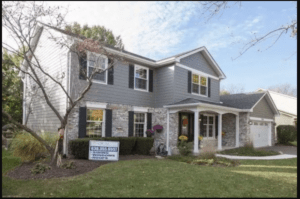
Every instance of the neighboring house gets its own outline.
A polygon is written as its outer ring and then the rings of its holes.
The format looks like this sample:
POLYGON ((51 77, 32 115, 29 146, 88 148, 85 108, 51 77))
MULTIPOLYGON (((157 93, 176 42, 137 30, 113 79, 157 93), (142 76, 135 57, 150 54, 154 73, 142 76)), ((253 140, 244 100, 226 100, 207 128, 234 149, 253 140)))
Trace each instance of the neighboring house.
MULTIPOLYGON (((126 137, 131 136, 146 137, 146 130, 157 124, 163 125, 163 131, 155 136, 155 148, 161 143, 166 144, 169 155, 178 153, 177 144, 178 138, 181 134, 188 136, 189 141, 194 142, 194 153, 199 153, 198 134, 203 135, 203 145, 211 144, 220 149, 224 147, 239 147, 252 140, 255 147, 274 145, 274 119, 279 113, 268 92, 260 93, 239 94, 223 96, 219 95, 221 80, 226 79, 225 75, 206 48, 202 47, 157 61, 125 51, 118 51, 113 48, 105 47, 108 52, 124 57, 128 62, 115 62, 113 69, 95 77, 93 85, 79 105, 73 109, 68 120, 68 124, 65 130, 64 153, 70 153, 67 147, 70 140, 89 136, 118 137, 126 137), (96 121, 91 119, 91 115, 96 116, 101 119, 96 121), (222 137, 222 132, 226 133, 222 137)), ((54 45, 52 41, 47 38, 48 34, 45 30, 58 34, 67 35, 64 31, 43 24, 36 35, 37 39, 32 45, 36 46, 35 53, 43 64, 48 68, 51 74, 60 74, 65 71, 66 77, 62 83, 71 96, 75 97, 86 82, 76 69, 79 64, 77 55, 66 48, 54 45)), ((39 131, 56 131, 59 126, 59 122, 53 112, 43 100, 36 100, 33 104, 33 111, 27 124, 32 128, 39 131)), ((52 99, 55 106, 59 108, 61 114, 65 113, 67 105, 67 99, 60 88, 51 84, 50 86, 54 92, 52 99)), ((79 65, 82 67, 93 67, 93 56, 103 56, 88 52, 87 61, 79 65)), ((26 99, 25 95, 24 100, 24 114, 26 114, 26 99)), ((25 74, 25 87, 30 85, 25 74)), ((66 36, 72 39, 72 34, 66 36)))
MULTIPOLYGON (((292 125, 296 126, 297 118, 297 99, 298 98, 287 95, 269 90, 263 89, 259 88, 261 89, 257 89, 257 92, 269 92, 274 102, 280 113, 280 117, 276 117, 275 121, 276 123, 276 127, 280 125, 292 125)), ((275 131, 275 136, 277 142, 277 128, 275 131)))

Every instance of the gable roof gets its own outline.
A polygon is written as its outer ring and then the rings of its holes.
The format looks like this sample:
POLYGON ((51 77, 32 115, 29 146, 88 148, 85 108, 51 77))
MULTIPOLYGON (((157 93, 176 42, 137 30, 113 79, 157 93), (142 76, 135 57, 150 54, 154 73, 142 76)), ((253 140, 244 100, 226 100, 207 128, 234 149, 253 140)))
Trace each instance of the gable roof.
POLYGON ((267 92, 253 92, 251 93, 242 93, 238 94, 224 95, 220 96, 220 101, 222 101, 224 105, 231 106, 242 109, 251 109, 253 112, 254 107, 265 97, 271 108, 276 117, 277 116, 281 115, 280 114, 278 110, 269 93, 267 92))
POLYGON ((293 115, 297 115, 297 97, 294 97, 280 93, 273 91, 265 89, 260 89, 262 88, 256 90, 258 91, 262 90, 260 91, 268 92, 272 98, 275 104, 279 111, 282 111, 293 115))
MULTIPOLYGON (((106 50, 124 57, 127 58, 139 61, 147 65, 151 66, 155 68, 161 67, 166 65, 179 63, 180 59, 184 58, 184 57, 198 52, 202 52, 203 55, 211 66, 212 66, 219 76, 220 80, 226 78, 226 76, 208 51, 205 46, 200 47, 195 49, 184 52, 170 57, 159 60, 155 60, 135 54, 125 50, 121 50, 117 48, 110 45, 105 44, 105 48, 106 50)), ((82 40, 86 39, 86 37, 82 35, 75 34, 69 31, 67 31, 39 22, 41 24, 62 33, 78 39, 82 40)))

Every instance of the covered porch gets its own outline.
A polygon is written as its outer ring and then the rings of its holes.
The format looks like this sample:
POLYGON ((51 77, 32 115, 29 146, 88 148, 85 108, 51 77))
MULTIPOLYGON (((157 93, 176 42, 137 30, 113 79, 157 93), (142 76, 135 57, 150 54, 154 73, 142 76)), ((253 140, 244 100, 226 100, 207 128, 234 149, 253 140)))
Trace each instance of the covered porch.
POLYGON ((166 142, 168 153, 168 155, 172 155, 172 150, 177 147, 177 140, 180 135, 185 135, 189 138, 188 141, 193 142, 193 153, 196 155, 202 152, 199 146, 198 137, 200 135, 204 137, 201 143, 205 144, 209 143, 214 146, 215 146, 217 150, 220 150, 232 148, 239 147, 240 123, 240 119, 239 114, 242 110, 235 108, 224 106, 220 104, 208 102, 199 102, 195 103, 186 103, 163 106, 167 109, 167 138, 166 142), (224 133, 224 129, 230 129, 230 135, 224 143, 222 134, 222 130, 224 133), (172 121, 170 121, 170 115, 177 114, 177 123, 172 116, 172 121), (175 121, 178 125, 178 128, 170 128, 170 125, 173 126, 175 121), (229 141, 231 145, 225 144, 229 141), (172 132, 177 130, 177 132, 172 132))

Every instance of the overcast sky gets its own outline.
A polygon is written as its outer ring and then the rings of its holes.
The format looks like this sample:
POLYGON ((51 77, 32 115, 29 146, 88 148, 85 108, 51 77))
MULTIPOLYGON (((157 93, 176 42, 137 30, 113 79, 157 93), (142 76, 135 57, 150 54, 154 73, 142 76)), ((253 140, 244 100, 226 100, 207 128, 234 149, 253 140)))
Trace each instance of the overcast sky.
POLYGON ((231 59, 238 56, 243 44, 251 38, 251 32, 261 35, 288 23, 295 18, 296 14, 295 3, 291 2, 242 2, 242 8, 236 6, 225 11, 221 17, 216 17, 206 23, 205 20, 201 14, 202 10, 197 2, 85 2, 51 2, 51 4, 64 6, 69 5, 69 13, 66 19, 67 23, 76 21, 82 25, 87 24, 90 26, 95 25, 102 25, 112 30, 115 36, 121 35, 126 50, 153 59, 157 60, 196 48, 203 46, 207 48, 223 71, 227 77, 226 79, 221 81, 221 86, 229 87, 233 85, 243 86, 246 92, 250 92, 259 88, 263 88, 284 83, 289 83, 293 86, 297 87, 297 70, 296 39, 290 37, 290 34, 284 35, 271 49, 265 50, 274 40, 270 39, 270 41, 251 49, 245 54, 233 61, 231 59), (262 52, 257 49, 263 50, 262 52))

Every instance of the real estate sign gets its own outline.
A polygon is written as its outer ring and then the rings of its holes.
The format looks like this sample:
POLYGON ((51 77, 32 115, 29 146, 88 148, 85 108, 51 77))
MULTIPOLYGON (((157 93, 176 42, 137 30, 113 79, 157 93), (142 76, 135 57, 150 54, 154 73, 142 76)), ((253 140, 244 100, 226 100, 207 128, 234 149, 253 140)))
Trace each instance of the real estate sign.
POLYGON ((119 159, 119 141, 104 141, 90 140, 89 143, 89 160, 94 160, 113 161, 118 161, 119 159))

